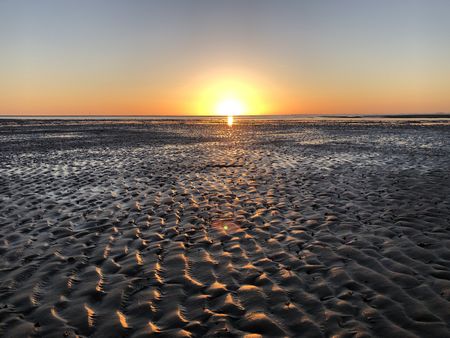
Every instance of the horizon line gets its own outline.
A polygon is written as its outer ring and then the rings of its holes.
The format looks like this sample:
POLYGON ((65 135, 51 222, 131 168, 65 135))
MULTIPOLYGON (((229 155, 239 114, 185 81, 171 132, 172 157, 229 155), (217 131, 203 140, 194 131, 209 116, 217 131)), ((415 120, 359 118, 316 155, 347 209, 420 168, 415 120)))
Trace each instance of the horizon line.
MULTIPOLYGON (((168 114, 58 114, 4 114, 0 113, 0 117, 88 117, 160 117, 194 117, 203 118, 207 117, 226 118, 228 115, 206 114, 176 114, 172 115, 168 114)), ((389 113, 385 114, 375 113, 327 113, 329 114, 301 113, 275 114, 246 114, 232 115, 236 118, 243 117, 253 117, 276 116, 310 116, 325 117, 329 116, 333 117, 346 116, 417 116, 440 115, 450 115, 450 112, 423 112, 421 113, 389 113)))

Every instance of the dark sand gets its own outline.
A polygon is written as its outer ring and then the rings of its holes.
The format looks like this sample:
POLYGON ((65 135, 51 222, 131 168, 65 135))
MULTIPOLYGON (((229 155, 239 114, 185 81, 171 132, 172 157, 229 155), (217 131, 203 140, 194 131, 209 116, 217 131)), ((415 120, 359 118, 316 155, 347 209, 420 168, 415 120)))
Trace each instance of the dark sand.
POLYGON ((315 337, 450 337, 450 124, 395 122, 247 122, 229 127, 223 124, 190 122, 58 121, 0 121, 0 335, 6 337, 142 337, 154 335, 164 337, 292 336, 315 337))

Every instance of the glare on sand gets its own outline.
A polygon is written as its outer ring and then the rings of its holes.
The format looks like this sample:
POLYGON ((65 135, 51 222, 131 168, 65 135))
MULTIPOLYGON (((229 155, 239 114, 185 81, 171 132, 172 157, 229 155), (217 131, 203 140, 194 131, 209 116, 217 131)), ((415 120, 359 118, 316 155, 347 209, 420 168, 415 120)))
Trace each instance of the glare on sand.
POLYGON ((120 311, 116 311, 118 317, 120 322, 121 326, 126 329, 127 328, 129 328, 125 315, 121 312, 120 311))
POLYGON ((84 304, 84 307, 87 313, 88 326, 91 327, 95 326, 94 325, 94 318, 95 314, 94 310, 87 305, 88 304, 84 304))

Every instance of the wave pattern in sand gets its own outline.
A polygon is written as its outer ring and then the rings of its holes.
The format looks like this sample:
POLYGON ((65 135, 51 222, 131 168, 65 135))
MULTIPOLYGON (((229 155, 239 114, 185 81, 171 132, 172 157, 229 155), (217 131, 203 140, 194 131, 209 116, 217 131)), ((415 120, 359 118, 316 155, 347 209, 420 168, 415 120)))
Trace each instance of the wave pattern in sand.
POLYGON ((450 337, 450 269, 450 125, 316 122, 312 123, 264 122, 239 124, 230 129, 224 125, 196 123, 48 122, 3 122, 0 128, 0 334, 6 337, 42 336, 137 337, 242 336, 247 335, 321 337, 450 337))

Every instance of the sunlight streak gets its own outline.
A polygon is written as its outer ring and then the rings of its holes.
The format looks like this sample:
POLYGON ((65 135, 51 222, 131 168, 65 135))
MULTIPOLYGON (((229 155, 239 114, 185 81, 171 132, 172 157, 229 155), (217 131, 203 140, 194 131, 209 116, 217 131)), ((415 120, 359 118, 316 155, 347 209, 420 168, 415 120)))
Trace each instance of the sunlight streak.
POLYGON ((232 127, 234 120, 234 119, 233 115, 229 114, 231 115, 228 115, 227 119, 227 123, 229 127, 232 127))

